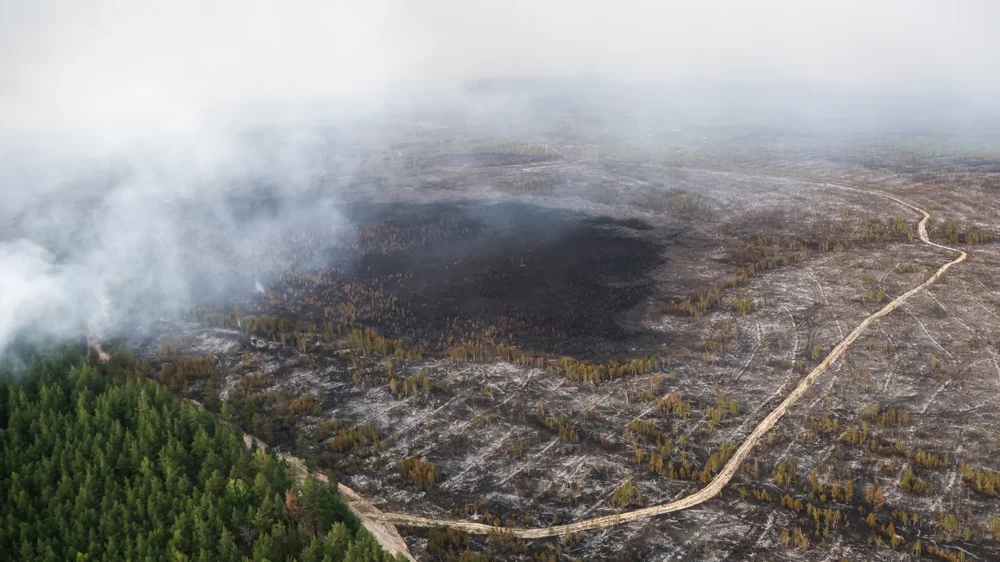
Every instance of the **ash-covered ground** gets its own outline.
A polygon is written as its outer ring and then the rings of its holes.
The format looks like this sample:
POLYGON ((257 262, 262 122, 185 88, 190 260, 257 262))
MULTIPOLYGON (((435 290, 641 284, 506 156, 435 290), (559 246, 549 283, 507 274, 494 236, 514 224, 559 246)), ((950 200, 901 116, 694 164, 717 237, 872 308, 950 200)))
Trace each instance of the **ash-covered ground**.
POLYGON ((840 188, 847 184, 900 197, 931 213, 931 240, 967 250, 971 258, 894 313, 877 321, 783 418, 720 497, 687 511, 560 539, 528 541, 401 528, 415 556, 431 560, 485 559, 646 560, 984 560, 1000 558, 1000 418, 1000 280, 996 245, 1000 163, 997 153, 934 155, 890 143, 858 145, 836 138, 804 138, 791 149, 769 137, 666 133, 622 141, 609 128, 544 124, 515 141, 468 138, 450 129, 429 129, 384 150, 366 152, 350 178, 333 178, 310 193, 338 216, 336 231, 302 230, 263 238, 252 264, 232 274, 261 289, 205 299, 181 322, 167 322, 139 345, 171 387, 213 405, 247 430, 329 472, 385 510, 527 528, 573 521, 676 499, 704 486, 762 418, 861 320, 927 277, 953 256, 916 239, 917 213, 885 199, 840 188))

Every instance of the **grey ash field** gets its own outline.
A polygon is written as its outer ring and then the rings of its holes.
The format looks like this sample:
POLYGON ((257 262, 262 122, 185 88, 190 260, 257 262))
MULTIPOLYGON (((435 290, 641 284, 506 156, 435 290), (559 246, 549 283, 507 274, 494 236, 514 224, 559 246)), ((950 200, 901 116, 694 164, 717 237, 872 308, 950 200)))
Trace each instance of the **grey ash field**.
POLYGON ((1000 558, 1000 356, 1000 287, 997 218, 1000 207, 1000 152, 928 140, 856 139, 829 134, 778 141, 766 133, 674 132, 618 138, 607 126, 554 117, 532 130, 477 138, 456 127, 425 127, 387 148, 353 154, 349 179, 332 176, 309 196, 332 199, 346 222, 333 233, 303 232, 271 241, 261 256, 293 262, 291 270, 263 280, 262 292, 199 304, 186 323, 167 325, 140 348, 161 368, 160 377, 177 391, 209 403, 219 394, 222 412, 271 445, 300 456, 359 492, 383 511, 522 528, 577 521, 676 500, 705 486, 762 419, 863 319, 928 277, 955 254, 918 241, 919 214, 887 199, 842 188, 852 186, 896 196, 930 213, 930 240, 967 251, 970 257, 866 331, 759 443, 721 495, 692 509, 569 536, 535 540, 399 527, 415 558, 431 560, 987 560, 1000 558))

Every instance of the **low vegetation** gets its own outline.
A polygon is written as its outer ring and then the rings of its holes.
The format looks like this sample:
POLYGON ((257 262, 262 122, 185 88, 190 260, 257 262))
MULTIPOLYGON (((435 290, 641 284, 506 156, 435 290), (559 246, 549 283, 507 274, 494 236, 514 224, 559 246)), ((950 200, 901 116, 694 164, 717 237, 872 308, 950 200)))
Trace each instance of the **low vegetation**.
POLYGON ((439 480, 441 475, 437 468, 430 463, 416 456, 413 456, 408 458, 397 461, 396 466, 403 481, 410 485, 422 490, 427 490, 434 486, 439 480))

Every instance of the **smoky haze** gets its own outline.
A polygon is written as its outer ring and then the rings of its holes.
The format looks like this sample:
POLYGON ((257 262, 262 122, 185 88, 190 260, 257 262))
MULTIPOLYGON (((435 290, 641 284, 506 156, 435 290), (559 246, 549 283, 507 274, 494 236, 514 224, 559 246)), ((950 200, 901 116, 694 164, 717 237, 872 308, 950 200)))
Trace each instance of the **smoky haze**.
POLYGON ((216 1, 130 2, 122 0, 3 0, 0 22, 0 120, 5 130, 79 132, 110 136, 139 126, 178 131, 198 129, 208 113, 230 120, 233 113, 259 119, 284 111, 311 119, 315 102, 347 112, 432 91, 438 99, 471 78, 586 77, 645 82, 669 80, 806 81, 854 91, 933 93, 985 97, 1000 92, 1000 74, 995 63, 1000 50, 1000 39, 991 27, 1000 19, 1000 5, 989 0, 853 0, 802 2, 791 0, 669 2, 658 0, 626 0, 622 2, 534 1, 387 0, 317 2, 216 1))
POLYGON ((0 0, 0 350, 23 329, 58 337, 122 331, 202 297, 232 290, 233 276, 219 271, 242 271, 241 288, 281 269, 281 259, 260 266, 268 241, 299 229, 336 233, 343 223, 334 204, 337 186, 349 181, 355 151, 386 148, 425 115, 458 114, 467 128, 493 128, 501 111, 510 134, 535 124, 531 95, 570 95, 588 100, 590 109, 614 111, 643 107, 652 124, 682 117, 706 124, 770 118, 772 108, 793 108, 810 123, 856 118, 871 126, 882 126, 887 99, 912 102, 913 111, 894 117, 899 123, 932 113, 948 121, 960 112, 973 127, 979 118, 962 112, 1000 94, 1000 38, 991 28, 1000 18, 1000 7, 993 1, 896 1, 625 2, 392 0, 318 2, 208 1, 155 2, 43 0, 0 0), (279 203, 249 213, 245 202, 262 197, 279 203), (501 79, 503 92, 484 95, 481 86, 501 79))

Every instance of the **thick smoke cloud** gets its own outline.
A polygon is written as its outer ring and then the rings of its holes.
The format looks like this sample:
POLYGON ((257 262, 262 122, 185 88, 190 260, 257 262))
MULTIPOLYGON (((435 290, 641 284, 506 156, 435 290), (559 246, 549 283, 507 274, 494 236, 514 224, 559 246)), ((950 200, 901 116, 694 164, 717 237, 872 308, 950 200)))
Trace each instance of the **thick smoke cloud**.
POLYGON ((281 271, 283 263, 270 244, 304 230, 336 236, 342 221, 331 201, 301 196, 323 178, 327 166, 315 149, 321 143, 300 131, 282 133, 278 143, 269 142, 265 150, 245 136, 224 137, 207 148, 188 138, 180 146, 163 142, 103 156, 80 159, 58 158, 46 152, 22 151, 16 154, 16 163, 5 163, 4 169, 17 171, 4 177, 5 199, 0 219, 0 346, 5 346, 20 330, 43 336, 114 335, 139 329, 161 316, 178 312, 193 301, 253 290, 253 285, 281 271))
MULTIPOLYGON (((31 329, 58 337, 128 328, 208 292, 226 290, 211 281, 222 260, 235 270, 254 272, 262 242, 292 228, 338 228, 337 212, 321 204, 296 204, 297 195, 351 169, 329 165, 361 143, 362 131, 345 126, 363 117, 371 125, 387 114, 428 106, 480 116, 510 103, 466 95, 466 84, 494 78, 590 79, 633 83, 700 84, 696 98, 728 105, 730 82, 764 84, 779 93, 785 83, 808 83, 831 92, 931 94, 971 100, 1000 93, 1000 38, 991 27, 1000 17, 997 2, 909 0, 802 2, 792 0, 675 2, 628 0, 623 2, 406 0, 268 2, 261 0, 145 2, 117 0, 0 0, 0 351, 19 330, 31 329), (232 202, 264 185, 282 203, 269 213, 245 215, 232 202), (210 238, 200 224, 212 224, 210 238)), ((364 145, 378 144, 377 133, 365 129, 364 145)))

